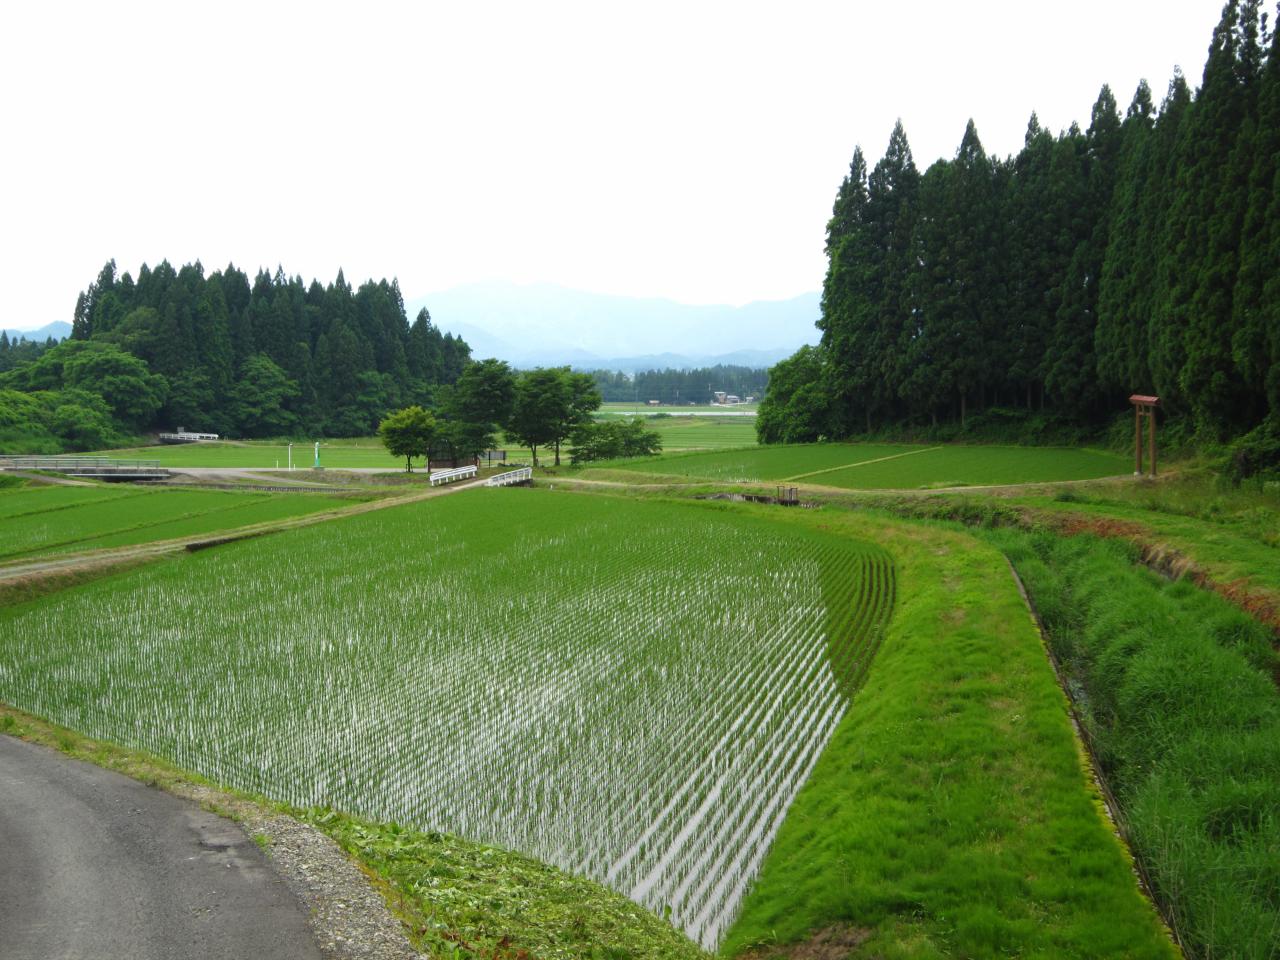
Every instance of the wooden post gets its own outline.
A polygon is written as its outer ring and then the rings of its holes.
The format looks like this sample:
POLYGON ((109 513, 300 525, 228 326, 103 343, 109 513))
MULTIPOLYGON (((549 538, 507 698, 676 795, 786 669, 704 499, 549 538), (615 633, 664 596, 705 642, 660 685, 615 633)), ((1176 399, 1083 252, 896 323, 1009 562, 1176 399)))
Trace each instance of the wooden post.
POLYGON ((1142 414, 1140 406, 1134 405, 1134 411, 1135 415, 1134 438, 1135 464, 1135 476, 1141 476, 1143 471, 1142 438, 1142 414))

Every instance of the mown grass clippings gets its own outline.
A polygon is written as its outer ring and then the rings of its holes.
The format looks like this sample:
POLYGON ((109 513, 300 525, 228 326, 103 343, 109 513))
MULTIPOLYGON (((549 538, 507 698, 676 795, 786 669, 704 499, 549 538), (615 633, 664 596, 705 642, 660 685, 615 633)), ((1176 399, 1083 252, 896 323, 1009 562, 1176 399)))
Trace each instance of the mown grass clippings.
POLYGON ((306 815, 388 885, 389 898, 409 929, 415 947, 429 954, 473 958, 545 958, 549 960, 595 960, 599 958, 671 960, 692 960, 708 956, 670 924, 616 892, 517 853, 473 843, 438 832, 412 830, 396 824, 368 824, 328 810, 312 810, 306 815))

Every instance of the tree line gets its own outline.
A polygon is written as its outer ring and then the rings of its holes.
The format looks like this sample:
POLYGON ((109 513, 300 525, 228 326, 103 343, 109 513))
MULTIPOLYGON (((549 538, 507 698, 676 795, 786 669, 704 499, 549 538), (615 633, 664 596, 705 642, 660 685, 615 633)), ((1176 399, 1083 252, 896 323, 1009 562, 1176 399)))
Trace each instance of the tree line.
POLYGON ((590 374, 574 372, 568 367, 538 368, 516 372, 504 361, 488 359, 467 365, 454 385, 443 390, 434 411, 416 404, 395 411, 379 422, 378 433, 391 455, 406 458, 406 470, 411 470, 414 457, 460 465, 497 444, 500 433, 509 441, 528 448, 534 465, 538 466, 538 449, 551 448, 556 466, 560 466, 562 446, 571 443, 574 463, 653 454, 662 450, 658 433, 646 429, 639 418, 622 418, 596 424, 592 416, 603 400, 590 374))
POLYGON ((199 261, 175 270, 165 261, 152 270, 144 264, 135 282, 127 273, 118 276, 113 260, 78 298, 74 313, 72 339, 113 343, 146 362, 153 372, 165 377, 170 388, 159 417, 164 422, 250 437, 289 432, 343 436, 369 434, 388 408, 408 402, 429 402, 434 387, 456 381, 471 352, 463 340, 437 330, 425 309, 409 324, 397 281, 368 281, 353 289, 341 272, 330 285, 260 270, 253 279, 232 265, 206 276, 199 261))
POLYGON ((768 385, 768 369, 734 365, 716 365, 710 367, 687 369, 650 369, 629 374, 621 371, 593 370, 591 375, 605 402, 647 402, 655 399, 664 405, 712 403, 716 390, 741 397, 752 396, 760 400, 768 385))
POLYGON ((21 364, 33 361, 47 350, 57 345, 58 341, 49 336, 45 341, 31 340, 17 334, 11 339, 6 331, 0 331, 0 374, 8 371, 21 364))
POLYGON ((437 329, 425 308, 409 324, 397 281, 367 281, 354 290, 341 273, 328 285, 260 270, 253 279, 232 265, 207 275, 199 262, 175 269, 166 261, 153 268, 143 265, 136 279, 109 260, 93 283, 76 298, 71 339, 57 346, 0 345, 0 392, 0 443, 33 450, 84 449, 152 430, 178 427, 248 438, 287 435, 355 436, 371 434, 387 410, 406 404, 433 404, 437 392, 456 381, 470 360, 470 348, 462 339, 437 329), (128 380, 136 397, 123 409, 116 386, 128 380))
POLYGON ((756 428, 766 443, 846 437, 894 427, 953 421, 963 427, 973 410, 997 406, 1041 410, 1074 422, 1102 424, 1126 408, 1130 393, 1159 394, 1165 412, 1202 438, 1225 439, 1280 420, 1280 57, 1258 0, 1229 0, 1214 31, 1201 85, 1195 94, 1176 72, 1158 108, 1144 80, 1122 116, 1110 88, 1103 86, 1083 131, 1077 124, 1054 136, 1032 114, 1020 153, 1004 160, 987 155, 971 119, 955 156, 918 171, 900 121, 882 158, 871 168, 859 147, 837 194, 825 239, 829 264, 822 295, 821 342, 774 366, 756 428))

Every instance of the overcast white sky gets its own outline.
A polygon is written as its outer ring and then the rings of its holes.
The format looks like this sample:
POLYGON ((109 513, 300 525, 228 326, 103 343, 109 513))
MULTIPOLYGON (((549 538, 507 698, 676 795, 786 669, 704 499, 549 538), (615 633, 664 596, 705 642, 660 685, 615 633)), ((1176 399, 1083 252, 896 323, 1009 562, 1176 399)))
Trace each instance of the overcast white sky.
POLYGON ((28 3, 5 5, 0 15, 0 326, 30 328, 71 316, 76 297, 109 257, 134 274, 141 263, 202 261, 208 271, 233 262, 251 272, 262 265, 329 281, 341 265, 350 280, 397 276, 407 299, 480 278, 555 283, 602 292, 721 304, 780 298, 821 287, 824 222, 857 142, 873 162, 882 154, 895 118, 902 117, 919 167, 953 153, 971 115, 989 153, 1016 153, 1032 109, 1052 131, 1087 118, 1101 83, 1110 82, 1123 109, 1143 76, 1160 98, 1177 63, 1197 86, 1221 0, 1149 0, 698 3, 628 3, 28 3))

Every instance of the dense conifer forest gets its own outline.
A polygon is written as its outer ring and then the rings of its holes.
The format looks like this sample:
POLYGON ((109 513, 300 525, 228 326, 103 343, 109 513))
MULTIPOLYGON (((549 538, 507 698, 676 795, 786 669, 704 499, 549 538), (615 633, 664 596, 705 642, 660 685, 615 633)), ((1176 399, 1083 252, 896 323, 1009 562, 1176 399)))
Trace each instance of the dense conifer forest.
POLYGON ((823 290, 820 346, 803 349, 774 368, 758 427, 762 441, 802 441, 900 429, 926 429, 946 420, 962 431, 976 410, 1022 408, 1062 422, 1102 426, 1126 410, 1131 392, 1160 395, 1165 416, 1197 439, 1224 440, 1257 429, 1275 433, 1280 409, 1280 56, 1259 0, 1229 0, 1212 38, 1200 88, 1194 92, 1178 72, 1158 103, 1144 80, 1122 113, 1110 88, 1103 86, 1084 129, 1075 124, 1054 136, 1032 114, 1021 152, 1006 160, 987 155, 971 120, 954 158, 918 170, 901 122, 893 130, 885 156, 871 166, 859 147, 836 197, 827 232, 829 266, 823 290))
POLYGON ((206 275, 199 262, 175 269, 166 261, 153 268, 143 265, 136 279, 110 261, 76 302, 71 339, 57 346, 25 347, 0 377, 0 440, 16 449, 55 452, 60 448, 87 449, 148 430, 181 427, 243 438, 291 434, 346 436, 371 434, 387 411, 411 404, 431 405, 435 389, 455 382, 471 356, 466 342, 436 328, 424 308, 410 325, 397 282, 369 280, 354 290, 340 272, 329 286, 263 270, 252 279, 234 266, 206 275))

